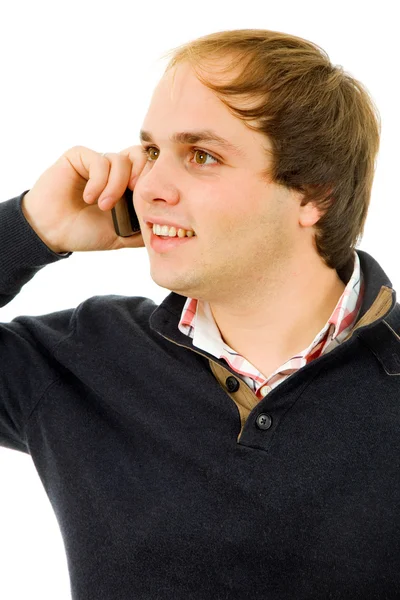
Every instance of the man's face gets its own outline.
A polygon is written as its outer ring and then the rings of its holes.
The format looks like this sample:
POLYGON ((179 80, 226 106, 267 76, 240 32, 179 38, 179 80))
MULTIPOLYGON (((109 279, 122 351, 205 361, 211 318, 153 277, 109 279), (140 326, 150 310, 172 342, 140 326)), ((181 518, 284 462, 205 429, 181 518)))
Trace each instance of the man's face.
POLYGON ((160 286, 182 295, 215 302, 228 300, 237 296, 248 297, 249 291, 256 295, 260 287, 279 274, 279 266, 298 249, 299 228, 298 217, 299 198, 285 188, 261 179, 261 172, 269 166, 264 148, 270 147, 266 137, 247 128, 243 122, 232 115, 215 94, 200 82, 189 65, 184 63, 163 76, 154 93, 141 130, 151 133, 151 142, 143 141, 142 145, 148 149, 149 160, 138 178, 134 192, 134 205, 138 216, 149 257, 152 279, 160 286), (152 231, 142 220, 151 220, 154 216, 189 227, 197 234, 187 242, 164 252, 157 252, 150 245, 152 231), (201 141, 195 144, 171 142, 170 137, 177 133, 210 130, 239 149, 240 154, 210 142, 201 141))

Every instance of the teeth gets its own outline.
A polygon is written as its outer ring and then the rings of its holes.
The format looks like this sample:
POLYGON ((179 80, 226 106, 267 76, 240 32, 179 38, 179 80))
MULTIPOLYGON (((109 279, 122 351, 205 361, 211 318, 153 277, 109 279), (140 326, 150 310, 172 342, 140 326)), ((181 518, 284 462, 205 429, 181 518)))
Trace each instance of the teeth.
POLYGON ((166 225, 162 226, 157 224, 153 224, 153 232, 155 235, 164 236, 174 237, 178 236, 178 237, 182 238, 186 236, 191 237, 195 235, 193 231, 179 228, 178 230, 174 227, 170 227, 166 225))

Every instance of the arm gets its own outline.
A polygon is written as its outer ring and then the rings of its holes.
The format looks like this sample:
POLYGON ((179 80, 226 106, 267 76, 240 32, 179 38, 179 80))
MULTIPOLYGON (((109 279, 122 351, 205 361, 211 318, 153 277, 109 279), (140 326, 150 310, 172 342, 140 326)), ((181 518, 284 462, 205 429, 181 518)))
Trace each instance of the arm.
POLYGON ((0 307, 6 305, 19 293, 21 289, 40 269, 49 264, 70 256, 71 252, 64 255, 56 254, 45 245, 32 228, 26 219, 21 206, 23 198, 28 190, 17 197, 0 203, 0 307))
MULTIPOLYGON (((57 368, 51 354, 51 349, 72 332, 74 310, 68 310, 41 317, 19 317, 8 323, 0 323, 0 445, 28 453, 24 433, 24 426, 44 390, 57 376, 57 368)), ((18 294, 23 286, 41 269, 48 264, 70 257, 71 252, 63 256, 55 253, 47 247, 30 226, 23 213, 21 203, 25 192, 19 196, 0 203, 0 306, 6 305, 18 294)))

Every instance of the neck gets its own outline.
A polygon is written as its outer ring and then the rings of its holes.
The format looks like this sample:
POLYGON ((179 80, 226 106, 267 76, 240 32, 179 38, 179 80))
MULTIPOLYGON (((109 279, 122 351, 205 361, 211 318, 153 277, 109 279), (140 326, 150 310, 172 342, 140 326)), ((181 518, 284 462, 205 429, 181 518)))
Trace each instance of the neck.
POLYGON ((306 349, 325 325, 330 317, 346 287, 339 277, 337 271, 326 266, 319 257, 315 260, 289 265, 287 269, 281 270, 278 277, 275 273, 273 281, 263 282, 262 290, 251 289, 251 297, 244 301, 243 297, 236 302, 230 298, 228 302, 210 302, 210 308, 223 339, 230 347, 244 357, 266 377, 291 358, 306 349))

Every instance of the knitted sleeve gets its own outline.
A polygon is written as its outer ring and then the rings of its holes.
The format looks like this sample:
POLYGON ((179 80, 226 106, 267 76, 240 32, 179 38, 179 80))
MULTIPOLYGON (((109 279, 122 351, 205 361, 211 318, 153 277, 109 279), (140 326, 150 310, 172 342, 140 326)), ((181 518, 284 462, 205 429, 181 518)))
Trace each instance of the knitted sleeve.
MULTIPOLYGON (((30 414, 47 388, 57 377, 57 365, 52 355, 53 349, 73 331, 76 308, 38 317, 17 317, 9 323, 0 322, 0 445, 24 452, 29 452, 24 435, 24 426, 30 414)), ((37 235, 24 217, 21 206, 26 190, 21 195, 6 201, 0 202, 0 308, 10 302, 20 291, 23 286, 41 269, 49 264, 69 257, 72 253, 61 255, 50 250, 37 235)))

